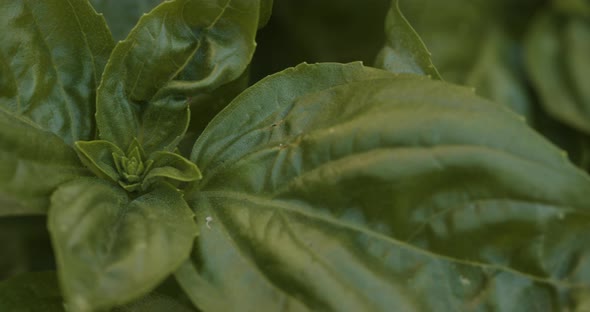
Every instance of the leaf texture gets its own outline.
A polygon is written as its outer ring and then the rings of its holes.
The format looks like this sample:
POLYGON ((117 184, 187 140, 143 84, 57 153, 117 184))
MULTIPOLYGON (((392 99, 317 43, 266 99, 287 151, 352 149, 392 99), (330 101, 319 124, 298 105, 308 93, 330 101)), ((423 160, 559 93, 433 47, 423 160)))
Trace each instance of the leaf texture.
POLYGON ((476 97, 471 90, 417 76, 386 74, 357 65, 300 65, 262 81, 238 97, 209 126, 194 146, 192 157, 203 173, 204 178, 188 197, 202 227, 191 262, 185 263, 176 276, 196 305, 205 310, 252 311, 259 309, 291 311, 327 310, 338 311, 472 311, 483 310, 516 311, 557 311, 582 305, 590 287, 589 245, 585 242, 590 230, 589 177, 567 161, 564 154, 530 129, 521 118, 500 105, 476 97))
POLYGON ((4 34, 0 38, 0 108, 14 116, 28 120, 44 130, 56 133, 68 146, 79 140, 88 140, 94 137, 94 115, 96 91, 104 66, 113 46, 112 38, 103 18, 97 14, 85 0, 64 0, 28 1, 0 1, 0 28, 4 34))
POLYGON ((192 213, 177 190, 167 185, 162 185, 151 192, 131 200, 123 190, 104 181, 95 178, 77 180, 63 185, 54 193, 48 223, 56 256, 61 287, 68 306, 77 311, 104 309, 128 303, 152 290, 181 264, 188 257, 196 231, 192 213))
MULTIPOLYGON (((144 124, 155 123, 153 114, 143 112, 153 106, 177 112, 174 118, 161 111, 157 112, 172 120, 186 120, 188 112, 185 108, 188 102, 188 97, 210 91, 239 77, 247 67, 255 47, 254 39, 258 23, 259 1, 231 0, 201 1, 197 0, 177 0, 163 3, 142 18, 126 39, 117 44, 106 68, 104 76, 98 91, 97 108, 97 120, 100 137, 112 142, 125 150, 135 136, 141 141, 153 139, 144 129, 150 129, 144 124)), ((167 140, 182 136, 187 127, 185 123, 176 123, 177 127, 163 127, 158 130, 171 132, 161 135, 162 140, 151 144, 168 146, 167 140)), ((149 154, 153 150, 145 150, 149 154)))

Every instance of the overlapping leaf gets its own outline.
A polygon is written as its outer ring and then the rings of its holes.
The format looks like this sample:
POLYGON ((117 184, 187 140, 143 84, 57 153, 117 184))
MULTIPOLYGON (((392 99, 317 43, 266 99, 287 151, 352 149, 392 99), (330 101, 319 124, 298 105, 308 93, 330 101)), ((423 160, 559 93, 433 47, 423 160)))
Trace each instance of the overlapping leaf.
POLYGON ((103 18, 95 13, 86 0, 66 0, 26 1, 0 1, 0 28, 3 34, 0 38, 0 108, 14 116, 28 120, 47 131, 53 132, 70 145, 77 140, 90 139, 94 134, 94 120, 95 94, 104 66, 113 46, 113 41, 103 18))
POLYGON ((98 92, 97 120, 100 137, 124 149, 129 145, 133 137, 137 137, 140 141, 151 140, 154 150, 146 149, 148 154, 163 146, 169 147, 169 138, 180 137, 186 129, 186 124, 180 122, 164 125, 153 119, 172 120, 186 120, 188 113, 186 109, 187 97, 210 91, 239 77, 247 67, 255 47, 254 38, 258 26, 260 1, 233 0, 201 1, 197 0, 179 0, 164 3, 141 18, 138 24, 124 41, 118 43, 113 52, 98 92), (154 114, 143 112, 152 106, 160 108, 154 114), (148 127, 149 122, 155 124, 148 127), (146 133, 153 130, 158 132, 146 133))
POLYGON ((182 198, 182 194, 174 188, 163 184, 151 192, 132 200, 128 199, 127 194, 120 188, 98 179, 75 180, 62 186, 53 194, 48 224, 57 260, 62 291, 69 307, 76 311, 96 310, 124 304, 147 293, 158 285, 188 257, 196 231, 192 213, 182 198))
POLYGON ((555 311, 578 307, 588 300, 590 276, 588 236, 590 232, 589 177, 569 163, 563 153, 529 129, 523 120, 500 105, 478 98, 470 90, 412 75, 383 75, 356 65, 324 65, 303 65, 266 79, 241 95, 211 123, 194 147, 192 158, 205 176, 188 201, 203 224, 192 263, 185 263, 176 276, 197 305, 206 310, 266 310, 411 311, 512 310, 555 311))
POLYGON ((64 143, 61 138, 50 132, 33 125, 28 121, 18 119, 12 114, 0 108, 0 196, 5 203, 0 204, 0 215, 45 214, 49 205, 49 197, 55 188, 61 184, 82 175, 90 174, 82 166, 72 148, 64 143))
POLYGON ((94 131, 93 117, 95 104, 95 91, 107 58, 113 45, 112 39, 103 19, 95 13, 86 1, 79 0, 51 1, 0 1, 0 28, 3 34, 0 38, 0 196, 7 203, 0 206, 0 215, 13 214, 34 214, 45 213, 48 205, 48 197, 58 184, 85 173, 70 146, 75 140, 92 138, 94 131))

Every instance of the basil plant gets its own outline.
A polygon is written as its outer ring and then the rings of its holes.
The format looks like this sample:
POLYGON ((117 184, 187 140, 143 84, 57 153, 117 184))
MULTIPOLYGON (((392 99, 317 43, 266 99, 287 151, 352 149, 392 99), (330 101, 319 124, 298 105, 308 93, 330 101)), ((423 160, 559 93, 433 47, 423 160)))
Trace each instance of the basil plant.
MULTIPOLYGON (((590 175, 570 161, 566 153, 537 132, 509 106, 480 97, 473 88, 445 82, 425 45, 394 1, 384 18, 384 41, 373 68, 360 62, 300 64, 259 79, 249 79, 251 70, 260 73, 264 59, 254 59, 256 33, 269 22, 273 0, 185 0, 129 2, 117 16, 137 13, 137 25, 116 24, 113 35, 99 10, 113 11, 105 1, 67 0, 0 0, 0 210, 2 234, 18 233, 3 239, 0 311, 588 311, 590 307, 590 175), (45 228, 52 247, 42 255, 29 240, 45 235, 45 228), (28 262, 48 255, 55 263, 44 270, 29 269, 28 262), (139 14, 147 4, 158 5, 146 15, 139 14), (7 270, 18 263, 23 269, 7 270)), ((558 22, 548 12, 537 20, 525 54, 530 54, 543 38, 540 32, 558 22)), ((547 82, 541 56, 528 61, 538 86, 547 82)), ((571 23, 572 36, 584 36, 589 16, 578 14, 571 23)), ((590 121, 571 109, 561 115, 585 131, 590 121)), ((555 98, 544 96, 552 110, 559 110, 555 98)))

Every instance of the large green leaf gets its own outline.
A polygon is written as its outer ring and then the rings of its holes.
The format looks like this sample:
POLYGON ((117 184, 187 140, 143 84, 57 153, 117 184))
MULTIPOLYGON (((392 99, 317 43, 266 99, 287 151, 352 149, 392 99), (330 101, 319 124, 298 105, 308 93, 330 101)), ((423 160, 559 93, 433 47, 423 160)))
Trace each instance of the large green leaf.
POLYGON ((376 67, 381 68, 397 73, 411 73, 429 75, 437 79, 441 79, 440 75, 432 63, 429 52, 421 39, 400 11, 398 0, 393 0, 387 15, 385 23, 386 43, 377 56, 376 63, 376 67))
POLYGON ((530 74, 532 81, 541 98, 541 102, 549 114, 563 122, 583 132, 587 135, 590 134, 590 90, 587 85, 587 74, 590 69, 590 21, 590 15, 585 17, 572 14, 562 14, 548 10, 539 14, 532 24, 526 43, 527 69, 530 74))
MULTIPOLYGON (((245 70, 253 53, 255 45, 254 39, 258 23, 260 7, 259 1, 243 0, 218 0, 214 1, 194 0, 177 0, 164 3, 142 18, 126 39, 118 43, 111 56, 98 91, 97 120, 100 137, 124 148, 129 145, 133 137, 137 137, 141 142, 154 139, 143 130, 142 125, 150 122, 159 115, 172 120, 186 120, 187 97, 210 91, 239 77, 245 70), (151 106, 159 106, 158 114, 143 114, 151 106), (160 110, 168 107, 177 114, 164 113, 160 110)), ((165 140, 182 136, 187 126, 183 123, 176 122, 174 127, 159 128, 161 139, 157 146, 170 144, 165 140)), ((145 150, 148 154, 153 151, 145 150)))
POLYGON ((4 202, 0 203, 0 216, 5 215, 45 214, 49 205, 49 196, 59 185, 78 176, 89 174, 82 166, 72 148, 64 143, 62 139, 50 132, 31 124, 29 120, 18 117, 0 108, 0 200, 4 202))
POLYGON ((196 231, 192 213, 182 198, 182 194, 172 187, 163 185, 153 191, 130 201, 126 193, 120 188, 98 179, 84 179, 62 185, 53 195, 48 224, 56 254, 61 286, 68 305, 75 310, 83 310, 106 308, 127 303, 149 292, 170 274, 188 257, 196 231))
POLYGON ((413 75, 372 76, 365 74, 349 75, 354 66, 325 65, 299 66, 264 80, 238 97, 209 126, 196 143, 192 157, 205 176, 188 200, 202 226, 192 261, 183 265, 175 275, 197 305, 205 310, 227 310, 444 311, 487 310, 512 311, 560 311, 588 300, 590 285, 590 245, 586 244, 590 229, 590 178, 567 161, 564 154, 530 129, 521 118, 500 105, 476 97, 471 90, 413 75))
POLYGON ((43 129, 55 133, 71 146, 74 141, 93 138, 94 133, 94 124, 95 90, 112 47, 113 41, 103 18, 94 12, 86 0, 50 0, 44 1, 24 0, 22 1, 0 1, 0 93, 0 109, 18 117, 31 121, 43 129))

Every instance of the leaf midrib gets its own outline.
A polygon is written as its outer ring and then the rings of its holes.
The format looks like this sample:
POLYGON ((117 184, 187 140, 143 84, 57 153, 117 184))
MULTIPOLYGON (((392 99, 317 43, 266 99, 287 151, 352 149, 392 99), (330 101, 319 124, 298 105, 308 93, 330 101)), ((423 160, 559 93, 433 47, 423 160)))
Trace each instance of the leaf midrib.
POLYGON ((303 217, 320 221, 348 230, 361 233, 375 239, 383 241, 389 244, 398 246, 400 248, 407 249, 420 254, 443 261, 490 270, 502 271, 529 279, 533 281, 565 288, 588 288, 590 285, 579 283, 573 283, 536 276, 505 266, 490 264, 469 260, 457 259, 414 246, 407 242, 402 241, 354 224, 333 218, 329 216, 305 211, 298 205, 293 202, 262 197, 236 191, 219 190, 215 191, 201 191, 193 195, 193 199, 198 199, 198 197, 217 198, 228 198, 237 201, 248 201, 254 204, 252 207, 275 207, 286 213, 297 214, 303 217))

